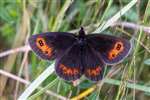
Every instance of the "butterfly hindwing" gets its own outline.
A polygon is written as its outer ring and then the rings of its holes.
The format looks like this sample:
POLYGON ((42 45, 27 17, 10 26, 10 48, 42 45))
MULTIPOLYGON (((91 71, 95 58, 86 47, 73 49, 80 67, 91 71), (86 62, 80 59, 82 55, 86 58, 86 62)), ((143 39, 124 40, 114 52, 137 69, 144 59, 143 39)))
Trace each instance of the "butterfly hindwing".
POLYGON ((96 34, 91 34, 93 35, 89 35, 88 34, 87 39, 88 44, 98 52, 99 52, 100 55, 105 63, 110 64, 118 63, 119 62, 128 55, 129 52, 131 48, 131 46, 130 42, 124 39, 113 36, 108 35, 96 34))
POLYGON ((76 45, 76 44, 71 47, 65 52, 64 53, 63 55, 59 55, 61 56, 57 58, 56 61, 55 70, 58 76, 66 80, 70 81, 75 80, 81 77, 82 73, 83 73, 83 69, 81 59, 81 52, 80 48, 81 49, 80 45, 76 45))
POLYGON ((103 75, 104 67, 105 65, 101 59, 98 55, 96 51, 89 46, 87 45, 86 44, 83 48, 83 52, 84 51, 82 55, 82 59, 84 68, 84 75, 89 79, 93 81, 97 81, 102 79, 103 75))
POLYGON ((76 40, 74 35, 70 33, 62 32, 48 32, 46 33, 45 33, 34 35, 29 38, 29 44, 32 49, 37 55, 43 59, 48 60, 54 59, 57 55, 59 52, 63 52, 65 50, 71 45, 72 45, 75 40, 76 40))

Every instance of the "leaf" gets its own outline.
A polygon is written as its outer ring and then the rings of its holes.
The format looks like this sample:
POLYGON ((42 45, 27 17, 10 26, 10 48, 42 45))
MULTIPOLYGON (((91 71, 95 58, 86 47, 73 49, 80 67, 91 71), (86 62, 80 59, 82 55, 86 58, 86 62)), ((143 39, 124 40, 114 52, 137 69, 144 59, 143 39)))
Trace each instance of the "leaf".
POLYGON ((85 80, 83 82, 79 84, 79 88, 82 89, 86 89, 93 85, 93 83, 91 81, 85 80))
POLYGON ((94 92, 86 98, 88 98, 88 100, 96 100, 98 95, 98 93, 97 92, 94 92))
POLYGON ((144 61, 144 64, 149 65, 150 65, 150 59, 148 59, 144 61))

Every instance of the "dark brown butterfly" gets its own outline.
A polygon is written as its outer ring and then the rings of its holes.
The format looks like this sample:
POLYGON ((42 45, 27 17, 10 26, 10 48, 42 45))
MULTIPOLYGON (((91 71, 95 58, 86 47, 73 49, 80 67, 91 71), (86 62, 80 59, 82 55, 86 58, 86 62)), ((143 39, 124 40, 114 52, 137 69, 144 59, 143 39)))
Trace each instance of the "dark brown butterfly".
POLYGON ((50 32, 34 35, 29 38, 29 43, 32 49, 37 55, 43 59, 47 60, 51 60, 56 59, 55 68, 56 73, 62 78, 69 81, 78 79, 79 78, 84 74, 87 78, 93 81, 97 81, 101 79, 102 79, 103 74, 104 70, 104 66, 107 64, 114 64, 119 62, 128 55, 129 52, 131 48, 131 46, 130 42, 124 39, 117 37, 108 35, 98 34, 93 34, 85 35, 84 29, 82 27, 79 32, 79 36, 72 33, 62 32, 50 32))

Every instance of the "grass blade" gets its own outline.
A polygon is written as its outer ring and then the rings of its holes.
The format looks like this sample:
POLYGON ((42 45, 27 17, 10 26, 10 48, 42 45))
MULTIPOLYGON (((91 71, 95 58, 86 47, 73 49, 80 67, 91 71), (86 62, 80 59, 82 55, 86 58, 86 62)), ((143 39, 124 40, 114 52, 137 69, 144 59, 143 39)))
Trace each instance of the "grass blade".
POLYGON ((97 29, 95 29, 97 30, 92 33, 99 33, 103 31, 110 26, 115 22, 123 15, 132 7, 136 4, 137 0, 132 0, 132 1, 119 11, 118 12, 117 14, 116 14, 106 22, 103 22, 101 26, 97 29))
POLYGON ((21 95, 18 99, 19 100, 26 100, 35 89, 46 79, 49 75, 53 73, 54 69, 54 63, 52 64, 45 70, 44 71, 41 75, 40 73, 40 76, 33 81, 29 86, 21 95))

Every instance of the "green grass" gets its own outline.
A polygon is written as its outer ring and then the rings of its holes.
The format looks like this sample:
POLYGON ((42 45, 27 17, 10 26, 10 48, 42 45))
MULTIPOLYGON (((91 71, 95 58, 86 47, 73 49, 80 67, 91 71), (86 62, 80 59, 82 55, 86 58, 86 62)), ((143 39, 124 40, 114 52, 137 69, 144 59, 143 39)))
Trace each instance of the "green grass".
MULTIPOLYGON (((115 73, 110 77, 106 77, 101 87, 93 92, 87 96, 82 99, 86 100, 93 100, 97 99, 106 100, 111 99, 116 100, 125 99, 130 100, 134 100, 140 98, 143 100, 149 100, 150 96, 150 51, 150 33, 145 33, 142 29, 136 30, 133 28, 129 28, 116 26, 112 26, 116 21, 133 23, 136 25, 142 25, 150 28, 149 26, 150 24, 149 20, 150 16, 150 0, 139 0, 134 6, 135 0, 105 0, 107 1, 101 0, 49 0, 12 0, 1 0, 0 3, 0 45, 0 53, 10 49, 21 47, 28 44, 27 41, 28 37, 34 34, 37 34, 48 31, 53 31, 66 32, 74 30, 77 31, 81 26, 85 27, 87 33, 89 34, 94 32, 98 33, 102 32, 106 34, 111 34, 117 36, 123 37, 133 42, 133 49, 128 57, 122 62, 110 68, 109 65, 106 72, 106 76, 111 70, 115 73), (120 69, 117 72, 113 71, 115 69, 120 69)), ((19 83, 21 82, 16 83, 16 80, 6 77, 3 75, 0 76, 0 89, 1 99, 13 99, 17 98, 24 92, 25 94, 31 100, 55 100, 62 99, 70 97, 70 98, 78 95, 95 84, 84 77, 81 78, 80 82, 77 86, 73 86, 72 82, 68 82, 61 79, 53 72, 53 68, 54 61, 49 62, 39 59, 31 50, 30 52, 26 51, 27 52, 19 52, 5 56, 0 58, 0 70, 8 72, 31 82, 31 86, 29 90, 35 91, 31 94, 27 91, 28 95, 23 91, 25 91, 27 88, 25 84, 19 83), (47 70, 46 74, 42 73, 47 70), (49 90, 49 93, 44 91, 49 90), (39 86, 40 82, 42 84, 39 86)))

